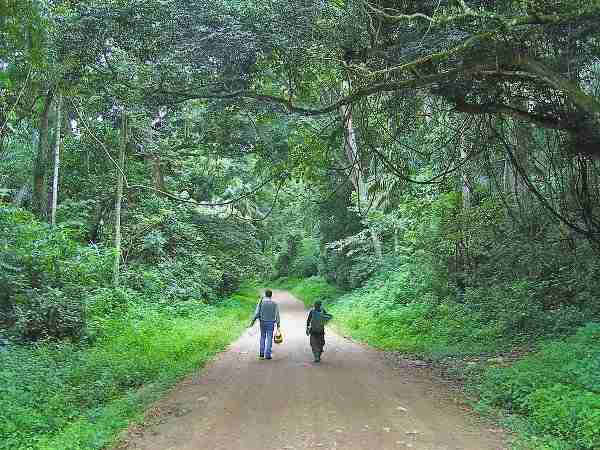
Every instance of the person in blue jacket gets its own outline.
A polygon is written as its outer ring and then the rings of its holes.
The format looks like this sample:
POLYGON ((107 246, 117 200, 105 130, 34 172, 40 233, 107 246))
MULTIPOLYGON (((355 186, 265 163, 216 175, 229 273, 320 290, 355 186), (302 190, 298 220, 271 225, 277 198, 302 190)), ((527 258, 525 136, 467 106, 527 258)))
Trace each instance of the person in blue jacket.
POLYGON ((271 290, 267 289, 264 296, 257 305, 253 318, 250 325, 253 326, 257 319, 260 321, 259 357, 264 358, 269 360, 272 359, 272 347, 274 328, 276 324, 278 330, 280 327, 280 317, 279 308, 276 302, 272 298, 273 294, 271 290))

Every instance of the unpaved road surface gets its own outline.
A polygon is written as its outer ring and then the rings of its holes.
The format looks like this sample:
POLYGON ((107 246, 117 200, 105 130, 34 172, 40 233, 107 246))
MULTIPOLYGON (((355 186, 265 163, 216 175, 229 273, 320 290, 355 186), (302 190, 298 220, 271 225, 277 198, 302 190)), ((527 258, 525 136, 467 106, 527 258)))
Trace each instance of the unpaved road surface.
POLYGON ((340 337, 328 330, 326 350, 321 364, 313 364, 305 330, 306 312, 304 306, 287 292, 275 291, 274 298, 280 305, 284 345, 274 345, 273 361, 257 359, 258 325, 248 331, 225 352, 196 375, 182 382, 148 411, 145 426, 130 429, 119 447, 124 449, 165 450, 266 450, 299 449, 381 450, 390 449, 447 450, 500 450, 505 448, 501 435, 489 426, 479 423, 446 394, 443 387, 431 380, 420 378, 406 370, 396 370, 385 363, 382 353, 340 337))

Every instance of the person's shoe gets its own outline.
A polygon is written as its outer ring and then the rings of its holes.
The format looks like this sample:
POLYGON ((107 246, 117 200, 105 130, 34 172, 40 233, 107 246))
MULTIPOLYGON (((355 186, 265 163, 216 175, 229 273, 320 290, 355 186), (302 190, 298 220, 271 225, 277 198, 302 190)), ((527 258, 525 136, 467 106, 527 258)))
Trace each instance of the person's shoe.
POLYGON ((272 356, 266 356, 265 359, 271 360, 272 358, 272 356))
POLYGON ((259 359, 263 359, 266 357, 262 354, 259 354, 259 359))

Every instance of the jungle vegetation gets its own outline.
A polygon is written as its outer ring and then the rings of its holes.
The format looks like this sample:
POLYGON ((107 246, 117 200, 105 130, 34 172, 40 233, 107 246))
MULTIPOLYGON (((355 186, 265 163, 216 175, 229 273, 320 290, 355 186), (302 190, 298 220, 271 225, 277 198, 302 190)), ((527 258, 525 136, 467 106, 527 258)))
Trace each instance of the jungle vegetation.
POLYGON ((307 301, 328 299, 339 327, 375 346, 439 362, 463 361, 452 366, 468 385, 480 410, 504 411, 507 423, 520 433, 522 449, 594 449, 600 447, 600 5, 598 0, 60 0, 0 0, 0 449, 102 448, 162 389, 213 355, 240 332, 254 302, 256 280, 279 280, 307 301))

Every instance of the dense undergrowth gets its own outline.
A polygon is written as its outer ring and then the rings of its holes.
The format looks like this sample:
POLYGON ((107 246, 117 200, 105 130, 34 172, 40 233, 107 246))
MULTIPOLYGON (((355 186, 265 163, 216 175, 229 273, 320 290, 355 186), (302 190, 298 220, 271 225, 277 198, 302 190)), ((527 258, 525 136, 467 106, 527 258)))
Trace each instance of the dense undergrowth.
POLYGON ((460 361, 460 374, 467 382, 467 388, 476 395, 478 410, 502 409, 506 414, 506 423, 519 433, 520 438, 515 445, 522 449, 600 449, 600 322, 590 322, 581 325, 574 334, 568 335, 566 325, 574 321, 568 310, 549 312, 544 318, 537 311, 517 313, 508 309, 503 315, 502 310, 506 303, 519 304, 517 295, 528 295, 515 287, 502 293, 503 297, 492 289, 487 293, 487 301, 481 300, 486 293, 481 290, 466 293, 464 304, 451 299, 440 299, 424 291, 424 285, 416 282, 417 276, 411 276, 410 268, 404 267, 396 271, 383 273, 372 278, 364 287, 345 293, 317 277, 302 280, 288 279, 280 281, 281 286, 289 289, 309 305, 320 298, 334 316, 334 326, 353 337, 382 349, 397 351, 440 362, 460 361), (532 332, 516 333, 514 321, 531 321, 538 325, 532 332), (502 356, 516 348, 524 355, 515 362, 502 356))
POLYGON ((122 284, 115 288, 110 277, 114 251, 98 246, 82 245, 74 236, 73 228, 64 225, 53 229, 35 220, 30 213, 18 209, 0 208, 0 407, 0 449, 70 450, 99 449, 113 441, 118 432, 141 413, 144 407, 185 374, 199 367, 239 335, 247 323, 256 300, 257 290, 252 284, 239 285, 239 276, 224 276, 226 264, 233 265, 234 253, 228 260, 215 248, 213 257, 205 256, 206 248, 199 249, 197 259, 191 258, 192 245, 206 238, 201 223, 170 221, 172 240, 166 232, 161 246, 168 247, 175 238, 182 239, 195 231, 194 239, 179 245, 172 259, 166 250, 129 265, 122 275, 122 284))
POLYGON ((143 407, 174 383, 182 376, 199 367, 233 340, 244 328, 256 300, 256 289, 248 287, 219 304, 198 306, 179 316, 140 304, 132 303, 126 312, 103 320, 104 335, 91 346, 64 343, 45 343, 27 347, 19 346, 0 354, 0 449, 84 449, 101 448, 114 439, 115 434, 142 411, 143 407))
POLYGON ((132 304, 124 313, 103 319, 103 336, 90 346, 67 343, 43 343, 32 346, 18 346, 0 354, 0 448, 8 450, 25 449, 99 449, 114 439, 115 434, 142 411, 144 406, 157 397, 182 376, 199 367, 238 336, 246 324, 256 299, 256 289, 248 287, 221 304, 199 306, 178 316, 143 304, 132 304))

